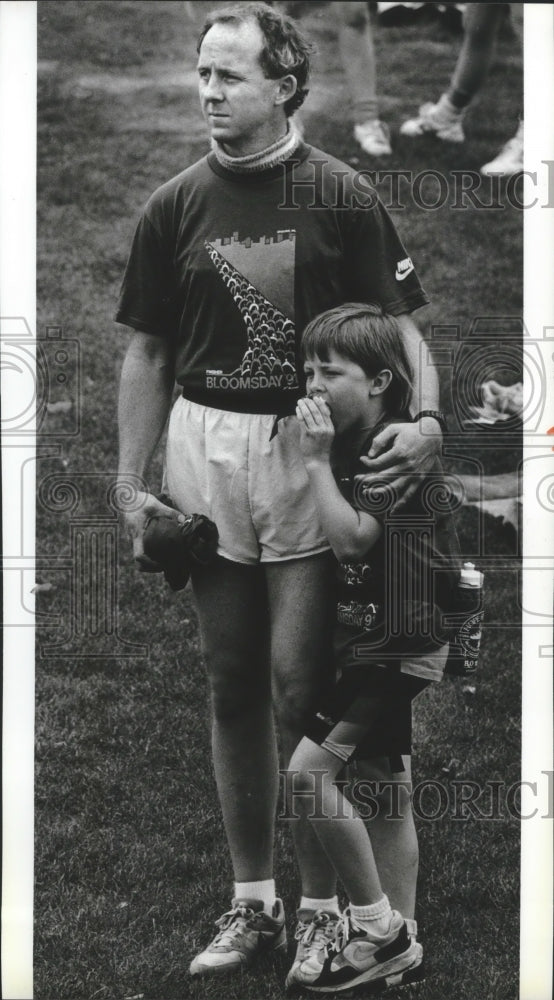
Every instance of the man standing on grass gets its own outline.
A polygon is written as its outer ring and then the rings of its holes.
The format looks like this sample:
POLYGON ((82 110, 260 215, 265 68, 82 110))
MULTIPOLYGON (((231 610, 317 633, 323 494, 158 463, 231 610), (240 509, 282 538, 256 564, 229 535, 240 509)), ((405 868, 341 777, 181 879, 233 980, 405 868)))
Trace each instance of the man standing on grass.
MULTIPOLYGON (((200 37, 198 68, 200 101, 212 140, 212 152, 154 192, 137 226, 116 318, 135 330, 122 369, 120 396, 120 480, 137 475, 145 484, 138 509, 124 515, 138 562, 143 558, 142 537, 146 516, 162 507, 146 484, 147 469, 169 414, 175 379, 182 391, 170 412, 166 458, 166 489, 180 511, 206 513, 220 529, 217 563, 193 569, 192 582, 211 694, 214 769, 235 880, 232 904, 211 944, 191 964, 191 974, 224 973, 250 964, 261 952, 285 947, 285 917, 273 878, 273 843, 278 780, 274 709, 287 763, 329 668, 333 570, 328 543, 319 526, 299 450, 295 403, 303 393, 303 375, 298 363, 298 341, 304 325, 318 313, 347 301, 376 301, 399 318, 409 355, 417 370, 421 338, 408 313, 428 301, 385 210, 349 167, 303 143, 289 119, 306 97, 310 48, 293 23, 265 4, 251 3, 219 10, 208 18, 200 37)), ((410 472, 426 470, 441 440, 436 418, 425 416, 411 424, 395 425, 376 440, 374 469, 387 469, 402 489, 410 472)), ((338 909, 334 873, 308 825, 296 820, 293 831, 302 880, 301 919, 309 929, 317 911, 338 909)), ((414 388, 414 402, 435 411, 438 389, 434 370, 427 367, 414 388)))

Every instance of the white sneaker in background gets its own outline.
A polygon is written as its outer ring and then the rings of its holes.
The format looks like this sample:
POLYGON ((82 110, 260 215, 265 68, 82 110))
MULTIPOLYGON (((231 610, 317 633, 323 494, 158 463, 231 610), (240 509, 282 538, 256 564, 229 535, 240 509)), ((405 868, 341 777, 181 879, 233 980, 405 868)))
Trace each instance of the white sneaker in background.
POLYGON ((439 101, 435 104, 429 102, 422 105, 419 110, 417 117, 405 121, 400 128, 400 134, 413 138, 420 137, 427 134, 432 134, 441 140, 456 143, 464 143, 465 137, 462 126, 463 110, 457 111, 449 102, 446 95, 442 95, 439 101))
POLYGON ((354 136, 365 153, 374 156, 386 156, 392 153, 388 126, 378 119, 374 119, 354 126, 354 136))
POLYGON ((480 170, 481 174, 488 176, 492 175, 513 176, 523 170, 523 121, 521 121, 515 136, 506 143, 495 158, 481 167, 480 170))

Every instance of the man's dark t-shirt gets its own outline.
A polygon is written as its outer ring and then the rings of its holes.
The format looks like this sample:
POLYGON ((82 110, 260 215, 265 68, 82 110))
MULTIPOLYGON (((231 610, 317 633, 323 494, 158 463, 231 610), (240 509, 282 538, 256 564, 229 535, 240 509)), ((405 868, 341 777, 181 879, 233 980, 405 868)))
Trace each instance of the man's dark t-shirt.
POLYGON ((148 202, 137 227, 123 283, 116 320, 137 330, 170 339, 176 351, 176 379, 190 399, 225 409, 241 409, 247 412, 291 412, 304 389, 297 347, 305 325, 320 312, 347 302, 376 302, 393 315, 410 312, 428 301, 391 219, 364 177, 331 156, 302 143, 290 161, 255 175, 241 175, 223 167, 213 152, 158 189, 148 202))

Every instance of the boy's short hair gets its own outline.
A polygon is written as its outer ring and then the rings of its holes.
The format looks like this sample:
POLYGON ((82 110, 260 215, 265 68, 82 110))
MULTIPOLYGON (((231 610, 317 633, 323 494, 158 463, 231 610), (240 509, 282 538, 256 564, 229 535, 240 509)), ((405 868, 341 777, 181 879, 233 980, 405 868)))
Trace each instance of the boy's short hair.
POLYGON ((213 11, 207 16, 198 39, 197 48, 198 52, 208 31, 216 24, 225 24, 238 25, 253 21, 258 24, 264 39, 264 43, 260 56, 260 63, 265 75, 269 79, 278 79, 289 74, 295 77, 297 84, 296 92, 283 106, 288 118, 302 105, 308 93, 307 83, 310 69, 310 56, 315 48, 303 35, 293 20, 267 4, 260 2, 232 4, 213 11))
POLYGON ((368 376, 374 376, 385 368, 391 371, 392 379, 385 396, 390 412, 396 415, 407 413, 412 394, 413 372, 404 344, 402 332, 394 316, 385 313, 379 305, 372 303, 347 303, 316 316, 305 329, 301 341, 301 352, 304 360, 317 356, 321 361, 328 361, 331 349, 359 365, 368 376))

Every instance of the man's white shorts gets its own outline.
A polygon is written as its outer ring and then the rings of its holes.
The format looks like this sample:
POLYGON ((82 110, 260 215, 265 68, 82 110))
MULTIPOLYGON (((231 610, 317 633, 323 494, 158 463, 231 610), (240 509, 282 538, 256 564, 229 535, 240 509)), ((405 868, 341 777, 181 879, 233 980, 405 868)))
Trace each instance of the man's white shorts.
POLYGON ((275 418, 268 414, 248 414, 225 411, 201 405, 179 396, 173 407, 168 428, 164 488, 182 512, 205 514, 216 523, 219 533, 219 555, 233 561, 246 564, 287 560, 316 554, 328 550, 329 546, 321 530, 299 446, 299 426, 296 416, 281 418, 277 435, 270 440, 275 418))

